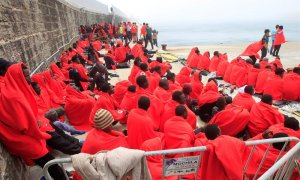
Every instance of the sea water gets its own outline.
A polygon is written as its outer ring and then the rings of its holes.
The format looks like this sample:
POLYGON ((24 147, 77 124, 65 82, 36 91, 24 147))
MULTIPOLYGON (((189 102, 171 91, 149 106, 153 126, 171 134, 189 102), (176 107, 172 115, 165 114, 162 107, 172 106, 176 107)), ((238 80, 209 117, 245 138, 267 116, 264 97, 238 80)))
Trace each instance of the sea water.
MULTIPOLYGON (((224 23, 220 22, 216 23, 202 23, 197 22, 193 23, 188 23, 168 24, 158 25, 152 29, 159 30, 158 41, 159 44, 166 44, 169 46, 190 46, 204 44, 222 44, 243 43, 254 42, 259 40, 263 37, 265 29, 270 29, 271 32, 275 27, 276 23, 269 22, 251 23, 224 23)), ((291 41, 300 41, 300 22, 285 22, 283 23, 286 40, 291 41)))

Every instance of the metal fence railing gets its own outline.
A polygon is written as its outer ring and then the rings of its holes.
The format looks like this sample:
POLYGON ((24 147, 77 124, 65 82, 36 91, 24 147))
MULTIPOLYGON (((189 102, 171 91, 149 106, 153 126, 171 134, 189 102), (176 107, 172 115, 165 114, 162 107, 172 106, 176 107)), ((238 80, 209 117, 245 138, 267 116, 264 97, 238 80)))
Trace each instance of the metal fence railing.
MULTIPOLYGON (((247 179, 245 173, 248 167, 250 161, 256 148, 256 146, 260 145, 264 145, 264 144, 268 146, 260 163, 255 174, 253 179, 257 179, 260 170, 265 161, 271 147, 273 143, 284 142, 284 146, 279 153, 276 161, 277 163, 258 179, 265 179, 272 176, 276 173, 279 168, 283 168, 282 173, 286 172, 285 167, 290 165, 286 163, 287 161, 291 162, 300 157, 296 157, 296 154, 299 153, 300 146, 299 139, 294 137, 287 137, 285 138, 267 139, 263 140, 247 141, 245 142, 247 147, 252 147, 251 152, 248 157, 247 161, 243 169, 244 178, 247 179), (283 152, 289 142, 293 141, 299 143, 295 146, 282 157, 283 152)), ((145 157, 152 156, 163 156, 162 180, 166 176, 170 176, 188 174, 182 171, 177 173, 169 173, 167 167, 166 168, 167 163, 165 162, 170 161, 170 158, 165 158, 166 155, 173 154, 182 154, 181 163, 190 159, 187 158, 193 158, 193 160, 197 166, 196 168, 192 167, 194 171, 189 171, 197 176, 199 170, 202 154, 207 150, 207 146, 200 146, 198 147, 187 148, 153 151, 145 152, 145 157), (199 152, 200 154, 194 156, 190 156, 182 157, 186 153, 191 153, 193 152, 199 152)), ((65 158, 61 159, 55 159, 49 162, 44 166, 43 171, 44 176, 48 180, 52 179, 48 171, 49 167, 54 164, 59 164, 62 168, 64 163, 71 163, 71 158, 65 158)), ((167 165, 170 166, 170 164, 167 165)))

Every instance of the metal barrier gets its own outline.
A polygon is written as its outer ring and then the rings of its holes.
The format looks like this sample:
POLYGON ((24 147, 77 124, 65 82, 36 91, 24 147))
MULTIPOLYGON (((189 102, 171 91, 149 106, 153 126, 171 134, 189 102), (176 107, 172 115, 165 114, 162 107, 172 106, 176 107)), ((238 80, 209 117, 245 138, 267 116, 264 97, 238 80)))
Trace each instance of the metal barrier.
POLYGON ((289 179, 292 174, 294 170, 295 166, 297 166, 298 170, 298 174, 300 177, 299 166, 298 161, 300 157, 300 142, 299 142, 290 150, 278 161, 268 170, 258 179, 261 180, 266 180, 271 178, 275 180, 284 179, 289 179), (275 173, 277 175, 274 177, 275 173))
MULTIPOLYGON (((295 153, 296 155, 297 151, 299 156, 300 144, 299 139, 294 137, 288 137, 284 138, 280 138, 248 141, 245 142, 246 146, 252 147, 251 152, 248 157, 247 161, 244 167, 243 172, 244 176, 255 149, 256 146, 259 145, 267 144, 268 147, 260 163, 253 179, 257 179, 258 174, 265 160, 272 145, 272 143, 285 142, 284 146, 281 150, 278 156, 276 162, 278 162, 263 175, 258 179, 267 179, 267 177, 271 177, 279 168, 279 167, 283 168, 287 166, 281 167, 289 160, 291 163, 292 161, 291 157, 295 157, 295 153), (289 151, 286 155, 281 158, 281 156, 288 143, 292 141, 299 142, 296 146, 289 151)), ((172 154, 182 154, 182 158, 184 153, 200 152, 198 160, 197 168, 193 171, 197 176, 200 165, 201 159, 203 152, 207 150, 207 146, 201 146, 197 147, 185 148, 167 150, 151 151, 145 152, 145 156, 163 156, 163 170, 162 168, 163 173, 162 180, 166 176, 171 176, 165 173, 166 169, 165 159, 166 161, 165 155, 172 154)), ((45 164, 43 169, 43 173, 46 179, 47 180, 52 180, 52 179, 47 169, 52 165, 59 164, 61 167, 63 163, 71 163, 71 158, 63 158, 61 159, 56 159, 52 160, 45 164)), ((286 172, 285 170, 281 172, 286 172)), ((171 174, 172 176, 175 174, 171 174)), ((246 176, 243 177, 246 178, 246 176)), ((196 156, 191 156, 194 157, 196 156)), ((66 172, 65 173, 66 176, 66 172)))

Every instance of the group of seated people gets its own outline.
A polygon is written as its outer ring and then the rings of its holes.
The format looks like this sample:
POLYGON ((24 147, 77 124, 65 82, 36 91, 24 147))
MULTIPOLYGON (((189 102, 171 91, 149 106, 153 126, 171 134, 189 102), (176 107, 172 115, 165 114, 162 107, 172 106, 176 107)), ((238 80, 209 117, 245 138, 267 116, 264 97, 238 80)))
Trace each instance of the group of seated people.
POLYGON ((298 89, 300 88, 300 63, 298 67, 291 69, 291 68, 286 71, 284 70, 281 62, 279 57, 276 57, 273 61, 269 62, 269 59, 265 57, 259 61, 259 63, 254 64, 252 59, 243 59, 240 57, 238 57, 229 62, 226 53, 222 54, 217 51, 215 51, 211 59, 209 52, 205 52, 202 56, 198 48, 193 48, 190 53, 187 59, 187 65, 188 67, 202 71, 215 72, 217 77, 221 78, 226 82, 236 86, 237 87, 242 87, 246 85, 250 85, 254 87, 256 94, 270 94, 275 101, 287 100, 288 101, 300 101, 300 93, 298 89))
MULTIPOLYGON (((122 63, 134 58, 134 64, 127 80, 120 81, 114 86, 109 83, 109 74, 106 67, 107 53, 104 57, 104 64, 93 44, 87 39, 83 39, 76 42, 69 50, 62 53, 60 62, 51 64, 48 71, 41 72, 30 76, 29 68, 23 63, 16 63, 0 59, 0 99, 1 103, 0 116, 0 141, 11 154, 19 156, 29 165, 35 164, 43 167, 46 163, 54 158, 50 153, 54 149, 70 155, 82 152, 91 154, 120 147, 149 151, 169 149, 185 148, 197 146, 207 146, 208 151, 204 152, 199 172, 196 176, 200 179, 242 179, 244 166, 251 149, 246 146, 244 140, 251 140, 286 137, 292 136, 299 137, 299 121, 292 117, 286 117, 273 107, 274 93, 263 93, 260 102, 256 103, 252 97, 259 83, 260 74, 265 70, 259 71, 254 85, 248 83, 248 76, 245 84, 244 92, 232 98, 218 89, 218 81, 214 78, 210 78, 205 86, 203 85, 201 72, 184 66, 177 75, 171 71, 173 67, 158 56, 155 61, 150 59, 151 55, 143 47, 143 43, 137 42, 133 47, 121 45, 115 48, 107 46, 107 51, 112 61, 117 64, 122 63), (84 143, 71 135, 84 133, 88 133, 84 143), (126 125, 126 129, 119 131, 114 130, 114 126, 119 123, 126 125), (204 127, 197 127, 197 116, 208 124, 204 127), (118 53, 116 49, 122 47, 122 60, 115 57, 118 53), (89 49, 88 57, 81 50, 89 49), (236 168, 232 169, 233 164, 236 168)), ((245 60, 238 58, 228 63, 225 55, 215 52, 215 56, 210 61, 208 52, 203 55, 209 64, 207 71, 216 71, 219 77, 218 69, 222 67, 223 78, 226 82, 227 71, 231 66, 231 74, 236 73, 232 69, 238 67, 249 68, 248 75, 253 68, 245 60), (227 66, 221 66, 222 62, 227 62, 227 66)), ((274 164, 282 148, 287 151, 289 147, 280 142, 272 145, 268 156, 259 173, 261 175, 274 164)), ((266 149, 266 145, 258 145, 251 161, 245 174, 249 177, 253 177, 266 149)), ((148 166, 153 179, 162 179, 162 157, 147 157, 148 166)), ((55 179, 65 179, 61 167, 53 164, 49 169, 50 175, 55 179)), ((292 72, 286 73, 284 77, 294 76, 290 80, 293 84, 293 89, 299 79, 299 67, 295 67, 292 72)), ((185 179, 194 179, 194 175, 185 175, 185 179)), ((81 179, 79 174, 75 173, 73 179, 81 179)), ((200 56, 200 51, 194 48, 193 52, 200 56)), ((279 68, 275 68, 275 74, 282 73, 279 68)), ((170 176, 165 179, 177 179, 178 177, 170 176)), ((175 154, 167 157, 182 157, 175 154)), ((227 82, 235 84, 236 80, 227 82)), ((192 155, 195 153, 188 153, 184 156, 192 155)), ((274 74, 271 66, 270 73, 274 74)))

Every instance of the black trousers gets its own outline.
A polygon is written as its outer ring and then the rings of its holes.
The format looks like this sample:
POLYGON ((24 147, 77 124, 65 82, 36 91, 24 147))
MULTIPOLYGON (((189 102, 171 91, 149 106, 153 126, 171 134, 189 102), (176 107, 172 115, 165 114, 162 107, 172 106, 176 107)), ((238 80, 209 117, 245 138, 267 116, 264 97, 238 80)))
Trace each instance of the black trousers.
POLYGON ((281 48, 281 45, 275 45, 274 47, 273 56, 278 56, 280 48, 281 48))
MULTIPOLYGON (((63 171, 59 165, 56 164, 51 166, 50 165, 49 169, 48 169, 51 176, 54 180, 64 180, 66 179, 64 174, 63 171)), ((36 164, 43 168, 46 163, 54 159, 54 157, 48 153, 46 155, 38 159, 33 160, 36 164)))
POLYGON ((266 58, 267 52, 268 49, 264 47, 261 49, 261 58, 262 60, 265 56, 266 58))
POLYGON ((147 36, 146 34, 145 43, 145 47, 146 49, 149 41, 151 45, 152 50, 153 49, 153 45, 152 38, 151 36, 147 36))
POLYGON ((255 56, 249 56, 249 59, 250 57, 253 62, 253 66, 255 64, 257 60, 255 56))
POLYGON ((153 46, 154 44, 157 48, 158 46, 157 39, 153 39, 153 46))

